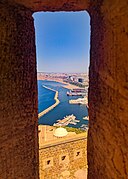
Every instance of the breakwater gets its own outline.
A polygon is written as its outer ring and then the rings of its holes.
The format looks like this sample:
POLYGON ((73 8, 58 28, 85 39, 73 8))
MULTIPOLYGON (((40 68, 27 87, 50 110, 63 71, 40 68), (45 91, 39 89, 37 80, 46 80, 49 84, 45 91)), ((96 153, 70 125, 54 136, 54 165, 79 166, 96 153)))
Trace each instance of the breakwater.
POLYGON ((55 90, 44 85, 42 85, 43 87, 50 90, 55 92, 55 96, 54 99, 56 102, 51 106, 46 109, 38 114, 38 118, 39 118, 47 113, 51 110, 55 108, 60 102, 58 98, 58 91, 55 90))

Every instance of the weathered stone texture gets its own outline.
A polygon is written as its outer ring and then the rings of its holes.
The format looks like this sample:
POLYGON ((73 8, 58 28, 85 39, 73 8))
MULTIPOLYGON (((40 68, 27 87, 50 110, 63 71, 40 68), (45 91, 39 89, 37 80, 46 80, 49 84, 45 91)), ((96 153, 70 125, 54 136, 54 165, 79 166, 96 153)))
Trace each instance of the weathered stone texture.
POLYGON ((85 9, 89 11, 91 18, 91 52, 90 71, 89 108, 90 122, 89 126, 88 149, 89 179, 124 179, 128 178, 128 92, 128 0, 89 0, 89 2, 84 0, 62 1, 56 0, 48 1, 50 0, 41 1, 31 0, 33 1, 23 0, 1 0, 0 5, 0 37, 1 62, 0 71, 0 78, 1 88, 0 94, 1 100, 0 107, 1 111, 0 118, 0 142, 1 146, 0 151, 0 177, 5 178, 38 178, 37 161, 37 154, 38 150, 37 139, 37 102, 35 49, 33 21, 30 10, 35 11, 56 11, 60 10, 70 11, 81 10, 85 9), (19 7, 21 5, 25 6, 27 9, 19 7), (15 4, 14 8, 10 6, 15 4), (7 5, 7 1, 11 5, 7 5))
POLYGON ((32 16, 31 12, 24 8, 20 7, 17 8, 6 5, 0 3, 0 53, 1 57, 0 66, 0 126, 0 179, 8 179, 12 178, 18 179, 22 178, 26 179, 33 178, 33 179, 38 178, 38 157, 37 122, 37 92, 36 71, 36 67, 34 29, 32 16))
POLYGON ((89 101, 89 114, 90 118, 89 124, 88 151, 89 179, 95 178, 96 179, 124 179, 128 178, 128 1, 117 1, 105 0, 103 1, 98 1, 94 4, 92 3, 90 8, 91 22, 91 28, 92 32, 91 39, 91 51, 90 74, 89 101))
POLYGON ((68 177, 71 179, 75 178, 74 175, 75 172, 80 169, 88 167, 87 166, 87 139, 78 139, 80 140, 70 142, 66 142, 61 144, 54 145, 50 147, 45 147, 40 148, 39 153, 40 175, 40 179, 58 179, 60 178, 67 179, 68 177), (52 159, 53 157, 53 166, 51 166, 47 168, 44 169, 44 161, 47 159, 52 159), (69 162, 65 161, 67 162, 60 163, 60 156, 64 156, 63 155, 67 156, 69 160, 69 162), (82 154, 80 158, 74 158, 74 155, 76 151, 80 151, 82 154), (64 178, 64 173, 69 173, 69 177, 65 176, 64 178))
POLYGON ((87 9, 87 8, 89 4, 89 0, 42 0, 44 1, 40 0, 30 0, 32 1, 24 0, 1 0, 5 2, 7 1, 11 3, 16 4, 22 5, 26 7, 34 12, 41 11, 78 11, 87 9))

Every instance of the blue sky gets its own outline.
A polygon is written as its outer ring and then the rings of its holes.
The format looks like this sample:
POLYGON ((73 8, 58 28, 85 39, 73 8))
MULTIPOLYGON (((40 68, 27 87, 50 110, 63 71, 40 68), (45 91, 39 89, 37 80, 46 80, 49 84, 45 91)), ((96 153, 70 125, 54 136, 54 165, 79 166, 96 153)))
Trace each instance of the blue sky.
POLYGON ((70 73, 79 72, 87 72, 88 70, 89 61, 90 39, 90 18, 87 12, 86 11, 82 12, 44 12, 36 13, 33 15, 34 19, 36 34, 36 43, 37 65, 37 71, 40 72, 72 72, 70 73))

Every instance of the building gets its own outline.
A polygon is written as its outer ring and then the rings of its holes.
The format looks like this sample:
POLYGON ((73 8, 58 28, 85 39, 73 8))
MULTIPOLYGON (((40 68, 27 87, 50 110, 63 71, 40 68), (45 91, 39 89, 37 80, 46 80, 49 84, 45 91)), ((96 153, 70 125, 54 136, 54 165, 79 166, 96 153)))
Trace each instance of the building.
POLYGON ((127 154, 128 144, 128 77, 128 9, 127 0, 120 1, 118 0, 72 0, 64 1, 55 0, 49 1, 29 0, 2 0, 0 4, 0 15, 1 19, 0 38, 1 60, 0 67, 0 81, 2 85, 0 85, 0 146, 0 177, 3 179, 25 178, 39 179, 38 170, 38 122, 37 99, 37 80, 36 61, 35 38, 34 24, 32 16, 34 12, 45 11, 78 11, 85 10, 89 13, 91 20, 90 24, 91 28, 91 33, 89 79, 89 117, 88 150, 88 178, 93 179, 128 178, 128 156, 127 154))
POLYGON ((67 132, 65 128, 60 127, 56 129, 55 127, 47 126, 40 125, 39 128, 39 168, 40 178, 43 179, 57 179, 61 178, 62 179, 66 179, 71 178, 69 179, 74 179, 76 174, 79 172, 79 173, 83 172, 84 174, 84 179, 86 179, 87 175, 87 133, 85 132, 78 134, 74 132, 67 132))

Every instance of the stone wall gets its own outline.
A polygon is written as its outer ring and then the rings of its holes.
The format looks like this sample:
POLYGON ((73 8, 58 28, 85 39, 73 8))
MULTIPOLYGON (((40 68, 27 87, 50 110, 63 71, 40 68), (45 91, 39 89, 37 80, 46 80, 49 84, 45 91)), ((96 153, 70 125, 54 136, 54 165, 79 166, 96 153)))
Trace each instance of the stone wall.
POLYGON ((128 111, 128 1, 108 0, 102 1, 92 1, 89 11, 91 16, 91 51, 90 74, 89 101, 89 122, 88 149, 88 158, 89 172, 88 179, 124 179, 128 178, 128 111))
POLYGON ((37 166, 38 160, 37 129, 37 100, 36 77, 35 46, 33 21, 31 12, 44 10, 59 11, 63 10, 67 11, 82 10, 84 9, 89 11, 91 18, 91 50, 90 73, 89 104, 90 109, 89 112, 90 119, 88 141, 88 149, 89 179, 114 179, 121 178, 126 179, 128 176, 128 93, 128 1, 126 0, 118 1, 120 0, 89 0, 89 2, 84 0, 70 0, 66 1, 52 0, 52 4, 50 0, 41 1, 33 0, 31 2, 27 0, 2 0, 0 3, 0 26, 0 47, 1 51, 0 76, 1 87, 0 95, 1 99, 0 107, 1 111, 0 118, 0 142, 1 146, 0 153, 0 178, 38 178, 38 170, 37 166))
POLYGON ((0 65, 0 125, 0 178, 3 179, 18 179, 22 178, 27 179, 32 179, 38 178, 38 149, 37 126, 37 93, 36 70, 35 45, 33 20, 31 11, 23 7, 9 6, 5 4, 0 3, 0 54, 1 58, 0 65))
POLYGON ((86 139, 81 139, 74 141, 62 143, 51 146, 46 147, 42 147, 39 149, 39 153, 40 175, 40 179, 58 179, 60 178, 65 179, 69 178, 71 179, 76 177, 73 177, 75 172, 80 169, 84 169, 87 168, 87 139, 85 138, 86 139), (51 164, 50 162, 48 166, 47 163, 47 162, 50 160, 51 164), (63 161, 63 159, 64 155, 65 157, 63 161))
POLYGON ((40 0, 30 0, 32 1, 24 0, 1 0, 4 1, 9 1, 10 3, 22 5, 26 7, 32 11, 34 12, 45 11, 53 11, 51 12, 58 11, 79 11, 87 9, 87 8, 89 4, 89 0, 60 0, 62 1, 58 0, 42 0, 44 1, 40 0))

